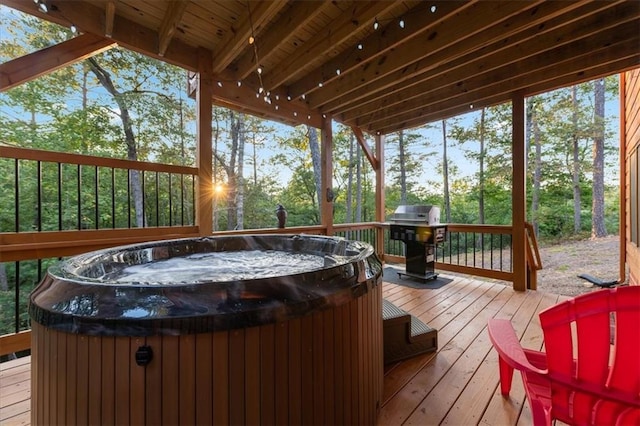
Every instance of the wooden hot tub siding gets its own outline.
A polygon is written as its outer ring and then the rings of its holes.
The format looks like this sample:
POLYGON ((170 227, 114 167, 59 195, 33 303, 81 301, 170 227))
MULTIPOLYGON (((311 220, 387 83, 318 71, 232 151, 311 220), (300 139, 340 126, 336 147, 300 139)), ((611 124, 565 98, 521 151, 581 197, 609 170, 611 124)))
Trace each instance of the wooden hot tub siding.
POLYGON ((235 330, 179 336, 117 337, 90 336, 60 332, 32 323, 32 384, 40 383, 32 388, 32 424, 375 424, 381 403, 383 381, 381 285, 375 285, 366 294, 343 305, 285 322, 235 330), (134 353, 143 344, 153 348, 153 360, 145 367, 137 366, 134 353))

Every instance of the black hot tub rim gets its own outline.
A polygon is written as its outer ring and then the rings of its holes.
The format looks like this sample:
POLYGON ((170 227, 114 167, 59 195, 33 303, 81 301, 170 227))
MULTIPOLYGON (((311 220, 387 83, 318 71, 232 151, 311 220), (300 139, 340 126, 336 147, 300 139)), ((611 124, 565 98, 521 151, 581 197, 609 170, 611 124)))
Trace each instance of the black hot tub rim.
POLYGON ((29 310, 32 320, 44 326, 66 332, 94 335, 128 336, 177 335, 236 329, 274 323, 304 316, 322 309, 341 305, 364 294, 381 282, 382 266, 371 245, 338 237, 289 234, 263 234, 265 235, 221 236, 167 240, 117 247, 88 253, 70 258, 50 268, 46 276, 30 296, 29 310), (130 265, 145 260, 150 262, 188 254, 216 251, 231 251, 246 249, 269 249, 310 253, 324 256, 326 264, 320 269, 289 275, 227 281, 207 281, 172 283, 124 283, 102 282, 99 277, 117 270, 118 265, 130 265), (140 258, 143 251, 147 259, 140 258))

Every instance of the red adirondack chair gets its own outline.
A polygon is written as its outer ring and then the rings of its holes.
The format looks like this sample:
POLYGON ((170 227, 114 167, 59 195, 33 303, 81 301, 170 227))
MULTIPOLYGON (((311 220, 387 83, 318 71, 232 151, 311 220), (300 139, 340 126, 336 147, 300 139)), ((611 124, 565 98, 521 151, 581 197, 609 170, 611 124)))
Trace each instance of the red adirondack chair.
POLYGON ((488 326, 489 336, 499 355, 499 364, 501 391, 504 396, 509 395, 514 368, 521 372, 527 396, 530 403, 534 425, 550 425, 552 420, 557 419, 568 424, 591 425, 640 425, 640 285, 600 290, 576 297, 542 311, 539 315, 544 337, 546 353, 522 348, 509 320, 491 319, 488 326))

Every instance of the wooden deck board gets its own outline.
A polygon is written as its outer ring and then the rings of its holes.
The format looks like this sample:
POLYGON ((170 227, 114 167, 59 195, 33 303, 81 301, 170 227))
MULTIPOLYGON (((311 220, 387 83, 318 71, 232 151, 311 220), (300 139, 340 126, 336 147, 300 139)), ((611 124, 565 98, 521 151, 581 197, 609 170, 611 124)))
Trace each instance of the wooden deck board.
MULTIPOLYGON (((502 283, 488 282, 466 276, 451 276, 452 281, 438 289, 416 289, 389 283, 383 284, 383 296, 419 318, 430 326, 438 329, 438 352, 420 355, 385 367, 383 402, 377 424, 384 425, 416 424, 421 425, 443 424, 522 425, 531 423, 530 414, 521 381, 515 377, 509 399, 501 397, 498 382, 497 354, 492 349, 486 330, 487 319, 494 317, 507 318, 511 320, 524 346, 536 349, 542 348, 542 334, 536 313, 566 298, 561 296, 540 292, 516 292, 502 283)), ((30 358, 26 357, 0 364, 0 423, 10 425, 30 425, 30 358)))

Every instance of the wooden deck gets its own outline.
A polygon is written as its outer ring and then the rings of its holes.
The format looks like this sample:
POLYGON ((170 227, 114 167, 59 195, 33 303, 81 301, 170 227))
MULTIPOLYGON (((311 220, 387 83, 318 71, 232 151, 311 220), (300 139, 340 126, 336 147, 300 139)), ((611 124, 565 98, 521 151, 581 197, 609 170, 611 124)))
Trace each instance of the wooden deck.
MULTIPOLYGON (((438 289, 415 289, 384 282, 383 297, 415 315, 431 326, 438 329, 438 351, 385 367, 383 403, 379 418, 379 425, 425 425, 438 424, 467 425, 473 424, 500 425, 531 424, 530 412, 526 404, 521 381, 516 376, 510 399, 503 399, 499 393, 497 355, 492 349, 486 330, 487 320, 492 317, 510 318, 525 347, 540 349, 542 338, 537 316, 537 312, 556 303, 566 297, 540 292, 516 292, 501 283, 493 283, 466 276, 442 275, 454 280, 438 289)), ((0 425, 21 425, 30 423, 30 360, 28 357, 0 364, 0 425)))

